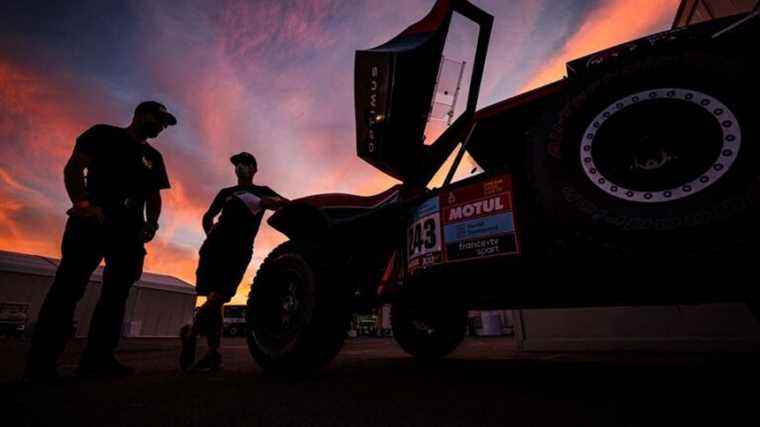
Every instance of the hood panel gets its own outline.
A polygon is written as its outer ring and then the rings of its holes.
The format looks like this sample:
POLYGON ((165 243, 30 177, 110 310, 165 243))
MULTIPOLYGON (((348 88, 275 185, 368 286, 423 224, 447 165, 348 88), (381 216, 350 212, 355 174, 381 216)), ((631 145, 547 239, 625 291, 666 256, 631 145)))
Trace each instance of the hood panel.
POLYGON ((450 127, 456 127, 456 122, 470 119, 475 109, 492 23, 493 17, 465 0, 439 0, 428 15, 388 42, 372 49, 357 51, 355 58, 355 115, 357 135, 357 155, 383 172, 405 183, 422 184, 429 171, 438 169, 455 145, 447 142, 440 144, 442 137, 429 145, 425 145, 425 130, 430 114, 447 36, 455 12, 476 23, 480 27, 466 111, 450 127))

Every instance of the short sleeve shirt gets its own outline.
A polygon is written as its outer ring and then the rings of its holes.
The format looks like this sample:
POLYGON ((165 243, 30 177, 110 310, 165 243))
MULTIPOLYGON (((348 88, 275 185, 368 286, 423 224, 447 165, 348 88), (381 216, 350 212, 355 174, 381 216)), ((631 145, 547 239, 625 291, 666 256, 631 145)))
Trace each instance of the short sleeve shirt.
POLYGON ((280 197, 277 193, 265 186, 249 185, 251 186, 236 186, 222 189, 217 195, 208 210, 213 212, 221 211, 221 215, 209 238, 227 243, 251 247, 258 231, 265 211, 260 204, 262 197, 280 197))
POLYGON ((171 187, 161 153, 146 142, 141 143, 134 140, 125 129, 107 125, 95 125, 77 138, 75 152, 88 156, 92 160, 87 169, 86 182, 86 191, 88 199, 94 204, 102 207, 107 217, 133 217, 137 215, 142 219, 146 195, 151 192, 171 187))

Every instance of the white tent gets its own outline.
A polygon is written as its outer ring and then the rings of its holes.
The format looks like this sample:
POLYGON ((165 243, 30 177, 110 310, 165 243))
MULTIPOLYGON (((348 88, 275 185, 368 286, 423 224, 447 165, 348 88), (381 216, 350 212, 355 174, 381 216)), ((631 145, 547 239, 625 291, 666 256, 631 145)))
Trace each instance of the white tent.
MULTIPOLYGON (((159 337, 175 336, 182 325, 191 321, 196 301, 196 294, 193 286, 179 279, 169 276, 145 272, 131 290, 127 303, 123 332, 125 336, 159 337)), ((4 251, 0 251, 0 302, 29 303, 27 326, 33 328, 38 316, 40 307, 53 280, 59 259, 4 251)), ((87 336, 91 316, 99 296, 102 279, 102 266, 92 276, 88 287, 75 312, 76 336, 87 336)))

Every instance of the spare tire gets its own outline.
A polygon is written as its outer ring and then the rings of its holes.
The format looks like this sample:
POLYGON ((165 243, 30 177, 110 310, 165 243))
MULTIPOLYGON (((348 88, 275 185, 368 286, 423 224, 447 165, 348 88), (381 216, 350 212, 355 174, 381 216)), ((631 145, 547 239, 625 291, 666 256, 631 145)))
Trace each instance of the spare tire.
POLYGON ((758 154, 758 85, 742 62, 701 54, 689 54, 676 57, 653 57, 610 73, 578 91, 567 104, 547 141, 534 147, 536 181, 545 183, 536 187, 549 217, 554 221, 565 247, 585 246, 604 250, 617 249, 625 253, 656 255, 674 250, 695 252, 718 251, 751 241, 751 230, 755 230, 760 164, 758 154))

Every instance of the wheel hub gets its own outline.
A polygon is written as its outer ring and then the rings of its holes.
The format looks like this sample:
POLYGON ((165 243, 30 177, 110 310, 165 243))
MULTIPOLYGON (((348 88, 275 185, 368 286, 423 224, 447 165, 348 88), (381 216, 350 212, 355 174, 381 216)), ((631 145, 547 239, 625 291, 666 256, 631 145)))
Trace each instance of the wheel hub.
POLYGON ((258 318, 256 334, 259 338, 266 340, 276 347, 283 347, 299 334, 307 319, 307 305, 303 300, 303 286, 301 282, 303 279, 297 271, 283 270, 276 276, 271 278, 271 285, 264 290, 258 291, 259 309, 254 315, 258 318))
POLYGON ((282 329, 290 329, 292 325, 291 321, 294 316, 297 315, 299 308, 299 302, 297 294, 297 285, 293 282, 289 282, 286 293, 282 297, 280 302, 281 312, 281 325, 282 329))
MULTIPOLYGON (((676 157, 671 155, 664 147, 660 147, 655 153, 648 152, 634 153, 633 162, 630 167, 632 171, 640 173, 646 173, 655 172, 668 165, 669 163, 674 161, 676 157)), ((647 144, 643 141, 642 141, 642 146, 647 144)))
POLYGON ((426 335, 432 335, 435 333, 435 329, 426 322, 420 320, 416 320, 412 322, 412 323, 415 329, 419 334, 426 335))

